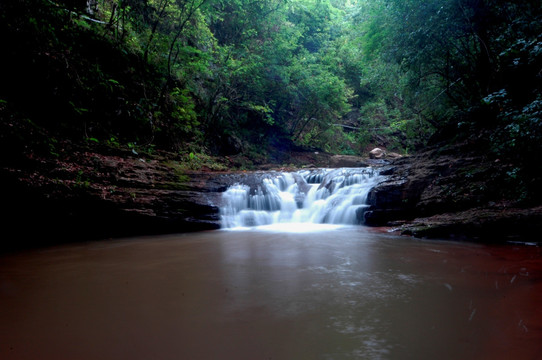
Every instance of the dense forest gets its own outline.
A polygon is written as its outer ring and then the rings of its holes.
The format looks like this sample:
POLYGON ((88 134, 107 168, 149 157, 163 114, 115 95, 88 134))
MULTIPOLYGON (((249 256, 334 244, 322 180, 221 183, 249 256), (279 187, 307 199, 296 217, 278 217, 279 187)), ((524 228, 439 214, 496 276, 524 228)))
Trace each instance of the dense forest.
POLYGON ((506 1, 480 0, 35 0, 13 0, 0 3, 0 33, 2 37, 2 80, 0 84, 0 113, 2 118, 3 152, 23 152, 20 137, 55 156, 61 139, 84 143, 127 147, 139 152, 167 149, 193 159, 242 153, 251 159, 272 157, 292 147, 343 154, 359 154, 376 145, 401 153, 413 153, 431 144, 465 141, 497 160, 512 164, 505 172, 520 196, 528 197, 536 193, 541 164, 533 159, 540 150, 542 142, 542 8, 538 0, 506 1))

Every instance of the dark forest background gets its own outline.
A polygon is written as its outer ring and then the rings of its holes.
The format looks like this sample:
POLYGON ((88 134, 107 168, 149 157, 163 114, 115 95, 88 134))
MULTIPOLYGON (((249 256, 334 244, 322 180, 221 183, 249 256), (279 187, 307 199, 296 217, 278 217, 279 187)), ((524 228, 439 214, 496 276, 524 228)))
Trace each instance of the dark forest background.
POLYGON ((0 101, 3 151, 10 162, 28 147, 57 156, 59 143, 65 139, 78 143, 129 148, 135 152, 172 151, 192 161, 243 153, 250 159, 279 159, 281 153, 293 148, 357 156, 376 146, 408 155, 432 145, 464 142, 493 159, 507 164, 505 176, 513 186, 515 195, 527 199, 539 193, 541 162, 537 160, 542 144, 542 10, 539 0, 506 1, 478 0, 214 0, 13 0, 0 3, 1 70, 0 101))

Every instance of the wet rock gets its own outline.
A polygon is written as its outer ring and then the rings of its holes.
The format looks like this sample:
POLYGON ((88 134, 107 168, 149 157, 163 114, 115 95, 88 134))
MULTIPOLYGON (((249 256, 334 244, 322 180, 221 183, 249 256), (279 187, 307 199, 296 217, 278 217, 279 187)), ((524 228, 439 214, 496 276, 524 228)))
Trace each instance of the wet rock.
POLYGON ((535 206, 523 207, 515 205, 513 200, 504 200, 505 205, 500 205, 504 180, 498 176, 503 173, 499 164, 481 154, 472 153, 463 147, 459 146, 451 149, 432 149, 414 156, 399 158, 391 161, 391 165, 381 171, 389 177, 370 191, 368 198, 369 208, 365 214, 365 224, 376 226, 399 226, 399 230, 405 234, 420 237, 460 239, 487 241, 506 241, 512 238, 525 238, 532 234, 538 234, 542 229, 539 208, 535 206))
POLYGON ((379 184, 370 191, 368 195, 367 202, 370 206, 365 215, 365 224, 378 226, 387 224, 388 222, 408 217, 408 212, 412 206, 414 200, 417 196, 408 190, 408 180, 405 178, 391 177, 391 178, 379 184))
POLYGON ((367 167, 368 165, 366 159, 357 156, 349 155, 335 155, 330 158, 328 167, 334 168, 357 167, 367 167))
POLYGON ((2 168, 0 174, 7 190, 3 205, 11 211, 4 219, 17 236, 12 242, 4 242, 1 246, 5 248, 15 248, 23 246, 42 246, 52 240, 56 243, 76 240, 214 229, 218 228, 220 220, 218 203, 221 192, 225 190, 233 179, 210 173, 183 173, 171 162, 158 156, 143 159, 129 152, 117 153, 94 152, 87 149, 75 149, 62 157, 40 157, 35 154, 27 155, 26 166, 18 168, 2 168))
POLYGON ((475 240, 487 242, 501 242, 514 240, 532 242, 538 242, 539 235, 542 230, 542 207, 524 208, 504 206, 490 206, 474 208, 459 212, 439 214, 424 218, 419 218, 398 227, 403 234, 424 238, 444 238, 460 240, 475 240))
MULTIPOLYGON (((41 157, 34 153, 22 153, 18 162, 5 162, 0 171, 5 190, 3 205, 8 211, 3 220, 17 236, 1 246, 27 241, 42 246, 46 237, 53 237, 57 243, 62 239, 69 241, 85 239, 215 229, 219 227, 222 192, 235 183, 246 184, 256 191, 263 177, 273 177, 279 172, 242 172, 234 173, 188 172, 179 169, 174 160, 174 155, 141 157, 129 151, 100 151, 68 145, 59 157, 41 157)), ((398 225, 405 234, 423 237, 482 239, 522 237, 542 231, 542 210, 536 207, 524 209, 513 204, 503 205, 498 196, 504 182, 496 176, 504 165, 479 154, 472 154, 462 149, 441 149, 435 148, 416 155, 388 160, 366 160, 353 156, 331 156, 311 153, 299 158, 301 163, 310 163, 325 167, 365 167, 370 163, 379 166, 379 172, 387 178, 375 186, 368 195, 368 207, 357 215, 364 218, 367 225, 398 225)), ((323 181, 323 172, 311 169, 314 183, 323 181)), ((309 186, 298 180, 299 186, 309 186)))

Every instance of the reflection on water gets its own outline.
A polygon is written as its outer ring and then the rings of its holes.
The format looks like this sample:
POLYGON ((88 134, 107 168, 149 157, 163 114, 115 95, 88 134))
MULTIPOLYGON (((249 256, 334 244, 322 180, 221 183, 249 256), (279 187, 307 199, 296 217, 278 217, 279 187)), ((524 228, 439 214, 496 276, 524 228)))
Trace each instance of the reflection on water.
POLYGON ((225 231, 245 231, 249 230, 260 231, 276 232, 283 233, 315 233, 332 230, 337 230, 348 226, 337 224, 323 224, 304 222, 284 222, 282 223, 275 223, 267 225, 262 225, 251 227, 240 227, 226 228, 225 231))
POLYGON ((361 227, 338 227, 317 232, 243 231, 217 231, 194 234, 88 243, 40 250, 0 257, 0 359, 435 359, 535 359, 542 355, 542 264, 539 248, 518 246, 494 247, 446 242, 427 242, 375 233, 361 227))

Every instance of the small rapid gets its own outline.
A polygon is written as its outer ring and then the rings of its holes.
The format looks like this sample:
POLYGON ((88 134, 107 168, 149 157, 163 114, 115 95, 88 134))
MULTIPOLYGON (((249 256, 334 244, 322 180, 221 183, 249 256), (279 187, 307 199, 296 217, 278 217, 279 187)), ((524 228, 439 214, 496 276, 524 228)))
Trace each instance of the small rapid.
POLYGON ((280 228, 305 228, 310 224, 356 225, 364 222, 364 214, 367 207, 367 197, 370 190, 385 178, 375 168, 341 168, 335 169, 304 170, 296 172, 273 172, 259 174, 256 180, 249 185, 244 183, 237 183, 229 187, 222 195, 221 220, 223 228, 231 229, 261 227, 276 225, 280 228))

